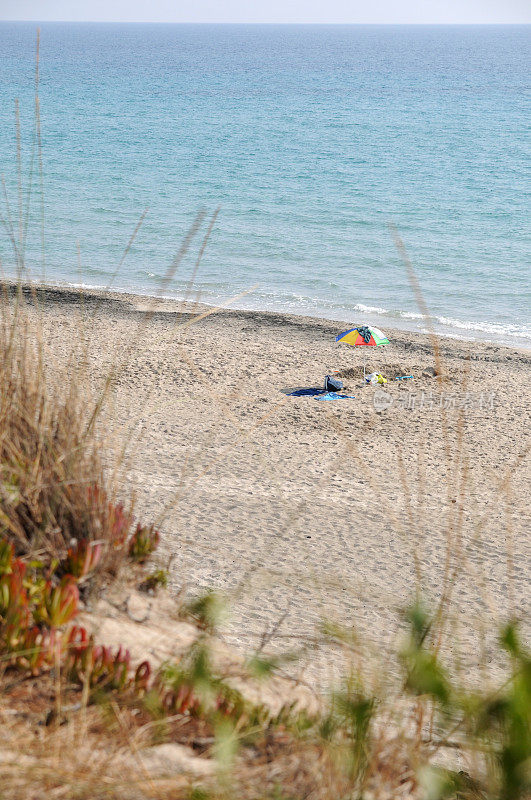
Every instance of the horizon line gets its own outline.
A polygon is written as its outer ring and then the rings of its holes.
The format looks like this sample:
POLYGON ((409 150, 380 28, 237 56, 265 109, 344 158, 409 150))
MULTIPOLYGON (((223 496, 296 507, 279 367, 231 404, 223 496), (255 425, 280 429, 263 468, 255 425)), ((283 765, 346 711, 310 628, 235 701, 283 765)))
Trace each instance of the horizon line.
POLYGON ((45 24, 49 23, 72 24, 113 24, 136 25, 148 24, 159 25, 263 25, 288 26, 300 25, 313 26, 407 26, 426 27, 435 26, 460 27, 481 26, 485 27, 494 26, 531 26, 531 21, 495 22, 362 22, 343 22, 265 21, 183 21, 161 20, 109 20, 87 19, 80 20, 74 19, 22 19, 0 18, 0 22, 45 24))

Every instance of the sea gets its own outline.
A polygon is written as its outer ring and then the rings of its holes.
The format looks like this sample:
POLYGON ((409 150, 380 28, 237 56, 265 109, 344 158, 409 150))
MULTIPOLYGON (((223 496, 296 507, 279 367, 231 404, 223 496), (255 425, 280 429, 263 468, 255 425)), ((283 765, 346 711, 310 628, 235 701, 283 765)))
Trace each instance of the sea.
POLYGON ((324 317, 350 326, 362 323, 419 331, 427 329, 406 262, 410 262, 437 331, 443 335, 531 348, 529 156, 531 26, 178 25, 48 23, 40 25, 39 100, 42 149, 35 145, 35 82, 37 23, 0 23, 0 169, 5 187, 0 193, 0 256, 3 275, 17 275, 13 237, 29 274, 36 280, 179 298, 189 297, 213 304, 324 317))

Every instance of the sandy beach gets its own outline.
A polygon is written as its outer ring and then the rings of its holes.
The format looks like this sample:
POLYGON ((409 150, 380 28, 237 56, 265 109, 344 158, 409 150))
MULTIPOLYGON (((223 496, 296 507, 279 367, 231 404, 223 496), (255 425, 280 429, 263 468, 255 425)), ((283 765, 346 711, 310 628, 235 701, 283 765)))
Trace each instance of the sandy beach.
MULTIPOLYGON (((528 500, 530 429, 530 353, 489 344, 441 339, 442 377, 434 376, 434 356, 429 336, 388 329, 389 347, 358 349, 335 345, 335 335, 347 326, 323 320, 260 312, 192 308, 171 300, 154 302, 144 297, 49 289, 39 294, 40 315, 52 375, 71 367, 72 342, 86 336, 89 374, 96 389, 114 365, 119 365, 110 415, 114 432, 128 444, 129 476, 124 492, 134 492, 141 517, 160 521, 163 560, 171 557, 171 590, 219 589, 232 598, 227 640, 247 650, 281 620, 271 646, 283 650, 313 635, 323 618, 353 626, 379 654, 394 646, 400 610, 419 592, 433 606, 449 590, 454 641, 463 645, 453 653, 464 671, 491 659, 492 635, 484 635, 492 623, 512 615, 529 619, 529 569, 531 550, 528 500), (323 402, 311 397, 289 397, 286 390, 321 385, 325 374, 337 369, 352 399, 323 402), (361 385, 364 352, 369 370, 378 370, 390 380, 383 389, 361 385), (411 374, 413 380, 396 381, 394 376, 411 374)), ((307 676, 324 680, 331 673, 330 657, 313 653, 307 676)))

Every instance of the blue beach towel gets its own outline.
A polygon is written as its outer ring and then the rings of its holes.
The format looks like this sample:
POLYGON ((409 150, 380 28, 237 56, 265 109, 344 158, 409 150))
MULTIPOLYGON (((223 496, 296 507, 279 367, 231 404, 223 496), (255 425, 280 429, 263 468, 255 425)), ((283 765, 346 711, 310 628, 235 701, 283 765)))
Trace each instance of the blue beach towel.
POLYGON ((328 392, 314 398, 321 401, 324 400, 326 401, 340 399, 355 399, 355 396, 345 395, 347 394, 341 394, 334 392, 328 392))

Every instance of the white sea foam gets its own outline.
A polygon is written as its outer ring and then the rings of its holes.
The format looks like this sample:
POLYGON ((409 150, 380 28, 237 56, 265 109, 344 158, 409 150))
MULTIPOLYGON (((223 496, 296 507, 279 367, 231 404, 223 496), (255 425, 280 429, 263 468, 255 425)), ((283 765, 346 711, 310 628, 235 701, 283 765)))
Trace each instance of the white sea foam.
MULTIPOLYGON (((464 331, 493 334, 526 339, 531 339, 531 331, 530 326, 491 321, 464 320, 440 315, 433 315, 431 318, 436 327, 442 326, 446 328, 452 328, 464 331)), ((416 312, 397 310, 392 310, 374 306, 369 306, 362 304, 356 304, 352 310, 392 318, 400 318, 406 320, 425 320, 425 315, 416 312)))
MULTIPOLYGON (((490 334, 499 339, 506 337, 517 339, 531 339, 531 328, 526 325, 522 325, 492 321, 465 320, 441 315, 432 315, 431 320, 438 332, 450 336, 456 337, 460 335, 447 332, 448 328, 460 331, 470 332, 472 338, 480 338, 484 334, 490 334)), ((386 309, 381 307, 357 304, 353 307, 353 311, 376 315, 389 318, 416 321, 425 321, 425 317, 422 313, 407 311, 386 309)), ((417 328, 425 332, 427 328, 419 322, 417 328)))
POLYGON ((369 313, 373 313, 382 315, 386 315, 390 313, 387 309, 375 306, 369 306, 362 304, 356 304, 354 307, 354 311, 369 313))
POLYGON ((531 339, 531 331, 527 326, 523 326, 505 323, 460 320, 443 316, 434 317, 435 321, 441 325, 457 328, 461 330, 480 331, 484 333, 501 334, 523 338, 527 338, 531 339))
POLYGON ((423 319, 424 315, 420 313, 415 312, 403 311, 399 311, 398 313, 401 318, 406 319, 423 319))

